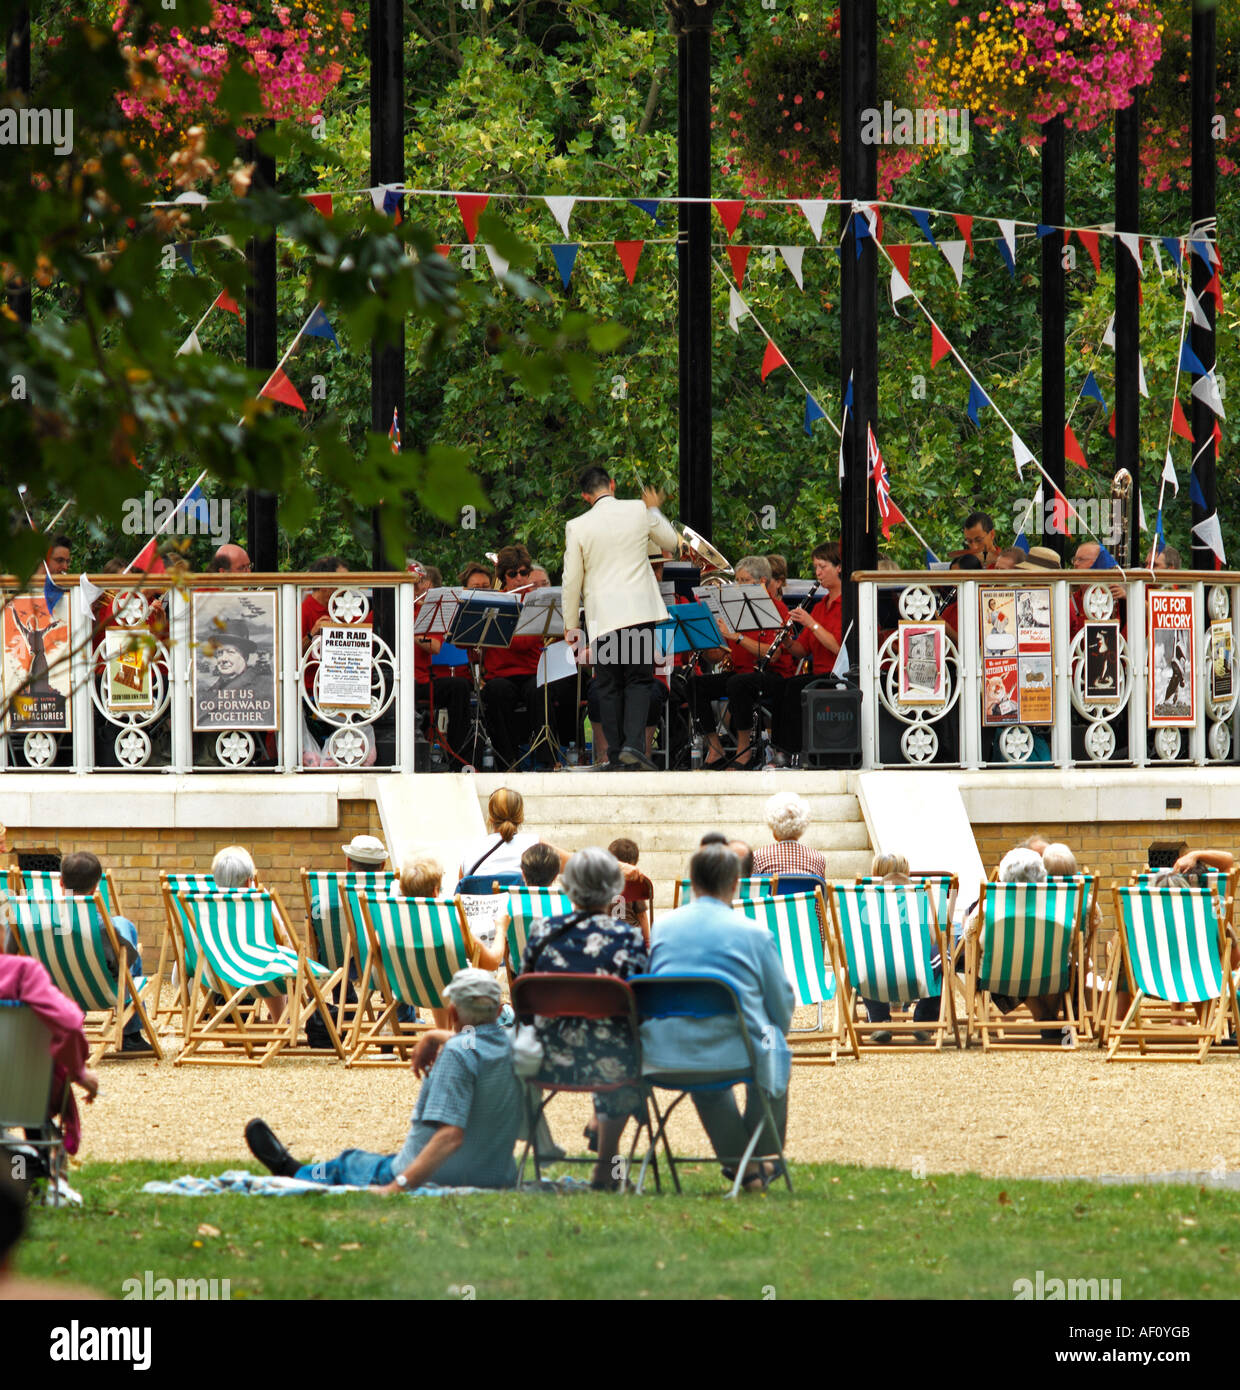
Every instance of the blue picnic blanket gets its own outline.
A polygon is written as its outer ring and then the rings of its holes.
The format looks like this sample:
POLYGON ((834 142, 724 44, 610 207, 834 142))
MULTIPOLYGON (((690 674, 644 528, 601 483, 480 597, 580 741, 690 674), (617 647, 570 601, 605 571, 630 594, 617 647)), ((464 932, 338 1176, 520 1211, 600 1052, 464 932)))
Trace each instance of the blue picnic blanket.
MULTIPOLYGON (((230 1170, 207 1178, 186 1174, 171 1181, 150 1181, 143 1185, 143 1193, 158 1195, 210 1196, 226 1194, 268 1196, 286 1196, 316 1194, 341 1194, 353 1192, 374 1192, 373 1188, 350 1186, 330 1186, 296 1178, 254 1173, 244 1170, 230 1170)), ((565 1192, 590 1191, 590 1183, 580 1179, 565 1177, 559 1179, 523 1183, 520 1190, 524 1192, 565 1192)), ((407 1192, 411 1196, 462 1196, 496 1190, 467 1186, 443 1186, 427 1184, 407 1192)))

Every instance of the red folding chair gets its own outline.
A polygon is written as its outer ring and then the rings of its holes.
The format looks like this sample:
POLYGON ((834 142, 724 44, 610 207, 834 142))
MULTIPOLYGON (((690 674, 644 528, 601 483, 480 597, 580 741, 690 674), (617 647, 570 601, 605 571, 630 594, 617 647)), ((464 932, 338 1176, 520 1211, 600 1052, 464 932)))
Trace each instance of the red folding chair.
MULTIPOLYGON (((624 1181, 626 1186, 634 1155, 642 1130, 654 1141, 646 1090, 641 1078, 639 1021, 635 997, 625 981, 610 975, 571 973, 533 973, 518 976, 513 982, 511 996, 513 1009, 520 1022, 533 1022, 533 1017, 623 1021, 628 1030, 635 1060, 634 1075, 611 1082, 553 1082, 534 1077, 526 1083, 542 1095, 536 1110, 531 1109, 526 1141, 518 1171, 518 1187, 521 1182, 537 1126, 553 1096, 559 1092, 602 1093, 633 1086, 642 1095, 642 1109, 635 1117, 637 1124, 626 1165, 624 1181)), ((556 1159, 565 1163, 594 1164, 593 1157, 556 1159)), ((541 1163, 536 1149, 534 1155, 536 1178, 541 1179, 541 1163)), ((656 1190, 660 1189, 657 1159, 654 1168, 656 1190)))

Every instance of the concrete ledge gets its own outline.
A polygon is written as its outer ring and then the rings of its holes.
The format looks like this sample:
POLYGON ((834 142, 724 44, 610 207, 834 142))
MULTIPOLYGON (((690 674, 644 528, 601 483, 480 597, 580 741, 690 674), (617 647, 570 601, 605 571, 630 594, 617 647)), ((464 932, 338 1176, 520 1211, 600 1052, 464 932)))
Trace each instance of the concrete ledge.
POLYGON ((973 823, 1019 823, 1040 818, 1062 822, 1114 822, 1240 819, 1240 768, 1182 768, 1163 770, 1122 769, 1098 770, 1079 768, 1070 770, 979 772, 953 773, 973 823), (1179 808, 1168 808, 1167 801, 1179 799, 1179 808))

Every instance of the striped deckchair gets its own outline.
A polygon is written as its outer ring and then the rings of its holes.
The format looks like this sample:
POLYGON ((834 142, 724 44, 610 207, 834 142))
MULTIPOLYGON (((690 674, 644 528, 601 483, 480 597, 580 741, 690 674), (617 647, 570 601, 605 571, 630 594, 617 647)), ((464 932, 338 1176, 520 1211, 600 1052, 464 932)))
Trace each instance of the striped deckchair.
POLYGON ((509 889, 507 910, 509 919, 505 934, 505 961, 510 979, 519 972, 530 929, 535 921, 548 917, 565 915, 573 911, 572 904, 567 894, 550 887, 527 887, 509 889))
POLYGON ((917 1031, 934 1035, 930 1043, 909 1042, 908 1046, 941 1048, 949 1028, 959 1048, 960 1040, 951 987, 943 989, 942 962, 951 958, 935 907, 938 884, 889 884, 871 882, 852 886, 837 884, 832 887, 831 906, 837 932, 842 942, 850 996, 841 1002, 854 1016, 862 1047, 867 1035, 882 1029, 896 1036, 917 1031), (938 1021, 890 1020, 876 1023, 860 1017, 861 1002, 868 999, 898 1006, 911 1000, 939 999, 938 1021))
POLYGON ((1136 1053, 1125 1053, 1126 1060, 1204 1060, 1212 1044, 1219 1039, 1227 1019, 1240 1037, 1235 991, 1228 967, 1228 940, 1219 915, 1215 892, 1206 887, 1154 887, 1142 884, 1113 889, 1119 946, 1111 972, 1107 1032, 1107 1060, 1114 1060, 1121 1047, 1136 1047, 1136 1053), (1118 1016, 1116 991, 1121 972, 1132 1001, 1121 1020, 1118 1016), (1171 1016, 1151 1020, 1147 1006, 1150 1000, 1174 1006, 1171 1016))
POLYGON ((155 1019, 180 1015, 183 1032, 188 1026, 189 984, 193 980, 197 964, 197 951, 191 929, 192 923, 184 899, 188 894, 216 892, 214 875, 199 873, 171 873, 160 871, 159 878, 165 909, 165 927, 155 979, 154 1013, 155 1019), (174 966, 176 970, 176 988, 174 1001, 166 1006, 162 1003, 164 981, 174 966))
MULTIPOLYGON (((776 878, 773 874, 739 878, 736 899, 745 901, 755 898, 773 895, 776 878)), ((673 906, 677 907, 692 900, 691 881, 687 878, 683 878, 675 885, 673 906)))
POLYGON ((124 1026, 136 1014, 158 1060, 163 1054, 141 995, 148 982, 145 976, 135 979, 129 970, 125 953, 99 892, 92 897, 71 895, 58 898, 9 896, 18 953, 38 959, 46 968, 56 986, 86 1012, 85 1033, 91 1048, 89 1063, 92 1067, 105 1054, 122 1056, 124 1026), (113 969, 108 966, 109 955, 117 963, 113 969))
POLYGON ((263 1065, 280 1051, 290 1050, 298 1044, 302 1019, 309 1011, 319 1011, 338 1056, 345 1056, 319 984, 331 974, 326 967, 308 958, 293 932, 279 895, 270 891, 239 890, 181 895, 191 921, 187 935, 193 945, 196 963, 189 991, 189 1016, 183 1047, 175 1063, 263 1065), (260 1017, 260 1002, 288 995, 288 1004, 279 1019, 260 1017), (220 1051, 204 1050, 219 1043, 220 1051))
POLYGON ((917 871, 911 870, 909 875, 916 884, 923 884, 930 890, 938 924, 943 933, 950 939, 953 910, 958 891, 958 877, 950 871, 930 870, 917 871))
POLYGON ((1079 929, 1081 934, 1081 955, 1082 967, 1076 971, 1077 1014, 1083 1037, 1092 1039, 1097 1031, 1097 1016, 1100 980, 1096 968, 1092 968, 1096 947, 1095 908, 1099 884, 1098 876, 1086 870, 1072 876, 1048 876, 1047 883, 1075 883, 1081 886, 1079 929))
POLYGON ((360 999, 356 1005, 348 1003, 347 980, 360 981, 367 952, 364 929, 361 924, 358 894, 370 891, 387 893, 396 876, 388 871, 318 871, 302 868, 300 872, 306 909, 306 945, 312 956, 333 973, 323 986, 325 996, 339 989, 336 1011, 337 1030, 343 1039, 352 1024, 353 1011, 359 1008, 369 1013, 371 1001, 360 999))
MULTIPOLYGON (((14 866, 9 871, 9 888, 14 894, 40 898, 62 899, 65 895, 59 871, 42 871, 22 870, 14 866)), ((98 887, 105 907, 112 916, 125 916, 119 905, 119 899, 110 869, 105 868, 98 887)))
POLYGON ((966 1002, 970 1040, 975 1025, 986 1049, 997 1047, 1057 1050, 1063 1046, 1076 1047, 1088 1027, 1077 1015, 1076 973, 1083 969, 1083 940, 1079 929, 1084 886, 1076 881, 1062 880, 1039 883, 985 883, 980 896, 980 922, 977 934, 968 940, 966 951, 966 1002), (1068 1034, 1060 1035, 1061 1025, 1016 1014, 1000 1015, 990 997, 993 993, 1023 1000, 1039 996, 1064 995, 1068 1034), (1042 1032, 1056 1030, 1056 1041, 1043 1041, 1042 1032))
MULTIPOLYGON (((1229 870, 1213 869, 1204 867, 1198 872, 1202 885, 1211 888, 1217 895, 1223 924, 1226 929, 1233 925, 1237 883, 1240 878, 1240 864, 1229 870)), ((1149 870, 1134 871, 1130 878, 1131 882, 1138 885, 1147 884, 1153 879, 1157 871, 1149 870)))
POLYGON ((790 1029, 788 1035, 794 1061, 810 1064, 833 1065, 842 1046, 859 1058, 857 1035, 849 1011, 841 1007, 841 993, 837 981, 846 980, 840 943, 831 925, 820 889, 815 892, 734 900, 732 907, 768 930, 774 936, 786 974, 792 986, 797 1007, 815 1007, 816 1023, 808 1028, 790 1029), (833 1019, 830 1029, 824 1024, 824 1007, 831 1003, 833 1019))
POLYGON ((426 1030, 429 1024, 400 1022, 396 1014, 400 1004, 440 1010, 447 1007, 442 991, 457 971, 477 962, 479 948, 471 935, 461 899, 400 898, 369 892, 360 897, 360 908, 369 947, 360 994, 377 987, 382 996, 382 1007, 374 1020, 364 1025, 357 1023, 350 1038, 348 1065, 402 1065, 417 1034, 426 1030), (395 1055, 367 1058, 366 1052, 395 1046, 395 1055))

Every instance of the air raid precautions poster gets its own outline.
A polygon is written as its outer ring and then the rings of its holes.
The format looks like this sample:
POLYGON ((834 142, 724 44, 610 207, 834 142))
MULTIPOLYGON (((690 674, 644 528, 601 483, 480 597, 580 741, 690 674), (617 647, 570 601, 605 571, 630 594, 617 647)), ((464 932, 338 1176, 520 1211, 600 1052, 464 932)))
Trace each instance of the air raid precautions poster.
POLYGON ((322 709, 368 709, 371 703, 372 655, 372 632, 370 628, 359 626, 326 626, 320 629, 320 659, 318 672, 317 703, 322 709))
POLYGON ((50 614, 43 594, 16 595, 3 611, 3 692, 7 709, 7 729, 22 733, 39 730, 61 733, 71 732, 70 705, 70 602, 63 596, 50 614))
POLYGON ((1195 594, 1191 591, 1164 591, 1152 590, 1147 593, 1149 640, 1149 663, 1148 722, 1151 727, 1192 727, 1196 721, 1196 686, 1194 666, 1195 594))

